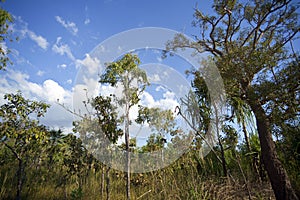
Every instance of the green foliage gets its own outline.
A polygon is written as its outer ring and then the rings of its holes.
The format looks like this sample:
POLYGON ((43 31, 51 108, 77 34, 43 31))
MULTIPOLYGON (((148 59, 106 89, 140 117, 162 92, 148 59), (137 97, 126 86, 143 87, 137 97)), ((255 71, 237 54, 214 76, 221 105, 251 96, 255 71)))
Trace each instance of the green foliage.
POLYGON ((120 122, 117 118, 118 117, 118 113, 116 111, 116 107, 113 106, 111 100, 112 102, 111 97, 108 97, 98 96, 93 99, 91 104, 94 109, 95 109, 98 123, 101 127, 102 131, 104 131, 105 134, 112 143, 116 143, 119 137, 123 135, 123 132, 118 126, 120 122))
POLYGON ((71 199, 74 200, 82 199, 83 196, 82 189, 80 186, 78 189, 75 189, 71 191, 71 199))
MULTIPOLYGON (((250 127, 253 117, 249 103, 251 99, 262 104, 273 135, 276 139, 276 147, 295 188, 300 192, 299 162, 300 158, 299 117, 299 86, 300 74, 298 53, 290 54, 285 45, 300 31, 295 7, 286 1, 249 1, 243 4, 238 1, 215 1, 213 8, 216 12, 216 16, 209 16, 196 9, 194 26, 200 27, 201 33, 196 43, 192 43, 179 34, 172 44, 168 44, 170 49, 174 49, 189 46, 199 52, 208 51, 214 56, 201 63, 207 67, 211 64, 216 64, 223 78, 227 94, 227 103, 229 114, 222 122, 222 134, 218 134, 220 143, 204 159, 198 152, 204 144, 201 137, 196 136, 189 152, 164 169, 143 174, 132 174, 131 195, 134 199, 263 199, 275 198, 268 182, 259 183, 251 165, 259 168, 260 173, 264 173, 261 161, 261 145, 256 131, 249 135, 249 148, 245 142, 239 142, 238 125, 250 127), (227 177, 223 178, 223 166, 218 157, 224 156, 229 173, 227 177)), ((149 83, 145 72, 139 68, 140 60, 136 55, 126 54, 121 59, 107 65, 106 71, 100 78, 100 83, 122 88, 124 95, 117 97, 113 95, 106 97, 101 95, 83 102, 92 106, 91 116, 83 116, 81 120, 74 122, 74 133, 79 133, 81 140, 72 134, 64 135, 61 131, 49 130, 38 122, 50 106, 44 103, 25 99, 20 92, 16 94, 6 94, 4 98, 6 102, 0 108, 0 199, 14 199, 13 194, 19 189, 15 185, 21 181, 23 185, 23 199, 101 199, 105 197, 113 199, 124 199, 125 193, 124 180, 125 174, 108 168, 98 161, 89 150, 107 149, 111 144, 115 144, 124 133, 129 135, 129 109, 139 103, 141 94, 149 83), (120 116, 117 108, 125 108, 125 114, 120 116), (123 131, 120 127, 124 123, 127 128, 123 131), (110 193, 103 194, 105 186, 110 193), (107 144, 104 139, 109 139, 107 144)), ((178 128, 172 111, 139 106, 137 124, 148 124, 152 132, 145 146, 138 148, 136 138, 130 138, 119 147, 128 151, 152 152, 162 150, 172 152, 177 145, 182 145, 182 131, 178 128), (172 137, 172 143, 165 145, 165 137, 169 133, 172 137)), ((193 69, 188 72, 194 76, 192 84, 194 89, 182 102, 187 108, 187 114, 194 128, 202 135, 207 134, 212 112, 210 95, 203 76, 203 71, 193 69)), ((9 26, 13 22, 10 14, 1 8, 0 13, 0 59, 1 64, 0 69, 4 69, 9 61, 4 44, 10 37, 9 26)))
POLYGON ((165 142, 163 136, 159 135, 152 134, 148 137, 147 142, 147 144, 143 146, 142 145, 141 151, 144 152, 150 152, 157 151, 161 150, 164 146, 165 142))
POLYGON ((7 49, 6 44, 7 40, 12 41, 13 41, 12 36, 12 32, 10 31, 10 27, 13 22, 13 19, 10 13, 5 10, 1 7, 0 8, 0 70, 6 70, 4 69, 8 66, 6 65, 12 62, 10 60, 8 56, 11 50, 7 49))
MULTIPOLYGON (((296 38, 300 28, 298 13, 299 4, 295 4, 291 1, 250 1, 246 2, 217 0, 213 4, 214 15, 207 15, 198 9, 195 10, 193 25, 201 30, 195 42, 189 41, 182 35, 178 35, 167 44, 168 50, 173 50, 190 47, 198 52, 208 52, 213 56, 212 60, 218 68, 223 80, 227 96, 227 104, 232 115, 227 117, 234 124, 235 120, 243 126, 244 137, 248 138, 246 125, 250 125, 253 114, 259 127, 258 132, 261 140, 261 149, 265 149, 263 159, 272 183, 279 182, 275 170, 284 175, 280 181, 288 183, 289 179, 277 158, 275 148, 265 148, 273 145, 272 134, 286 142, 291 140, 287 139, 293 136, 299 126, 299 69, 299 57, 296 52, 291 52, 288 48, 288 44, 296 38)), ((195 77, 194 85, 200 100, 209 102, 206 97, 206 87, 199 75, 203 73, 200 68, 199 72, 191 70, 195 77)), ((285 187, 290 188, 290 196, 295 196, 292 188, 287 184, 278 185, 272 184, 278 198, 281 194, 280 190, 285 187)), ((276 149, 284 152, 289 151, 293 145, 286 145, 284 149, 276 149)), ((249 144, 247 144, 248 152, 252 154, 249 144)), ((294 179, 295 175, 290 177, 294 179)))
POLYGON ((37 157, 40 158, 39 153, 43 151, 42 145, 47 143, 48 132, 44 126, 40 125, 37 119, 42 116, 43 116, 49 106, 43 102, 31 101, 24 98, 20 92, 16 94, 7 94, 3 97, 8 102, 0 106, 0 129, 1 145, 8 149, 13 155, 14 159, 18 162, 17 173, 17 181, 16 185, 17 191, 16 198, 19 199, 21 198, 24 179, 24 172, 29 160, 37 157))
POLYGON ((226 150, 228 149, 235 150, 237 146, 238 142, 238 134, 236 130, 236 129, 229 125, 225 124, 224 126, 223 124, 223 131, 224 135, 223 137, 221 136, 223 141, 222 142, 226 150))
POLYGON ((5 94, 4 98, 8 103, 1 105, 0 114, 1 121, 0 126, 1 133, 2 143, 13 142, 16 150, 22 152, 26 145, 29 145, 31 141, 43 141, 46 135, 42 126, 39 125, 37 119, 43 116, 49 107, 50 106, 42 102, 33 101, 25 99, 20 92, 16 94, 5 94))
POLYGON ((177 131, 176 127, 175 119, 171 110, 161 110, 163 109, 157 107, 153 108, 143 107, 145 106, 139 106, 138 115, 137 119, 135 121, 140 124, 144 123, 148 123, 150 127, 160 135, 173 134, 177 131))

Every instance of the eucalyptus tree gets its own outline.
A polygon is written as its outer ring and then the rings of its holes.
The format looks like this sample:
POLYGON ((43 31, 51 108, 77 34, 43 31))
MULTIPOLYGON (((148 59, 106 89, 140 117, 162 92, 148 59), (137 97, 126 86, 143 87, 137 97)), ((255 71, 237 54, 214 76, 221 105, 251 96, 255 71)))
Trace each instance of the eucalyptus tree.
MULTIPOLYGON (((151 129, 151 133, 148 138, 147 141, 146 145, 142 147, 142 152, 151 152, 161 150, 167 142, 167 137, 173 137, 177 135, 177 133, 181 131, 179 127, 176 125, 174 113, 170 110, 169 109, 165 110, 161 109, 162 108, 156 107, 150 108, 142 106, 139 106, 138 116, 136 120, 135 121, 139 124, 143 124, 147 123, 151 129)), ((162 160, 164 159, 163 156, 163 150, 162 153, 162 160)))
POLYGON ((106 67, 105 72, 101 76, 99 82, 103 84, 108 84, 113 87, 117 87, 121 88, 122 92, 122 97, 116 96, 117 102, 119 107, 123 108, 124 114, 119 118, 123 119, 124 125, 124 130, 126 150, 126 165, 124 170, 127 172, 126 180, 127 179, 126 191, 127 199, 130 199, 130 136, 130 132, 129 127, 132 122, 130 120, 130 112, 133 106, 138 104, 140 100, 140 96, 145 89, 148 84, 147 76, 145 71, 139 68, 140 61, 137 55, 129 54, 125 54, 123 57, 115 62, 109 63, 106 67))
MULTIPOLYGON (((75 121, 73 123, 74 127, 73 129, 74 133, 78 133, 83 145, 95 158, 100 158, 97 156, 106 156, 110 157, 108 149, 109 149, 111 144, 116 144, 119 138, 123 135, 123 131, 119 127, 120 121, 117 115, 116 108, 112 102, 112 96, 102 96, 100 95, 88 100, 84 102, 87 108, 89 103, 92 108, 91 115, 89 116, 82 116, 81 120, 75 121), (100 152, 103 155, 99 155, 100 152)), ((102 179, 101 190, 102 196, 104 193, 104 176, 106 173, 106 195, 106 199, 110 199, 109 188, 109 175, 110 167, 106 168, 103 164, 102 169, 102 179)))
POLYGON ((7 102, 0 106, 0 132, 1 144, 11 151, 15 158, 18 162, 17 181, 17 189, 16 199, 21 199, 21 195, 24 181, 24 171, 29 158, 33 150, 31 149, 36 145, 42 145, 48 138, 48 133, 45 127, 39 124, 38 119, 44 115, 49 107, 50 106, 42 102, 32 101, 24 98, 20 92, 16 94, 7 94, 3 97, 7 102))
MULTIPOLYGON (((284 97, 287 92, 288 88, 275 94, 267 96, 269 87, 264 83, 272 82, 276 84, 276 72, 283 70, 291 59, 291 55, 288 46, 296 37, 299 32, 299 23, 297 10, 300 4, 293 4, 292 0, 279 1, 275 0, 257 1, 252 0, 246 2, 222 0, 216 0, 213 5, 214 15, 205 14, 197 8, 195 9, 193 26, 200 29, 199 34, 195 36, 195 42, 187 40, 181 35, 177 35, 174 40, 168 43, 168 48, 172 50, 176 50, 176 48, 193 48, 197 52, 209 52, 212 56, 215 63, 218 68, 223 79, 228 99, 234 98, 244 102, 250 107, 255 117, 258 132, 260 141, 263 163, 266 170, 276 197, 278 199, 298 199, 293 189, 287 173, 283 165, 278 156, 272 136, 273 130, 271 112, 276 110, 274 106, 270 110, 266 109, 267 105, 277 101, 280 96, 284 97), (267 86, 262 91, 261 89, 263 85, 267 86)), ((281 130, 279 134, 284 134, 281 130)))

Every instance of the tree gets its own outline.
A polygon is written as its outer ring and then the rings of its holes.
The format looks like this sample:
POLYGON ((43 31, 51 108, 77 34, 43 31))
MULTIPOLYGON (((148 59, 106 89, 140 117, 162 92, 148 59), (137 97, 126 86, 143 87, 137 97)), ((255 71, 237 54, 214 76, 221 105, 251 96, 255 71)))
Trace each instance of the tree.
POLYGON ((9 29, 12 22, 13 24, 13 19, 10 13, 0 7, 0 48, 0 70, 1 70, 5 69, 8 63, 10 63, 10 59, 9 59, 8 55, 10 51, 7 48, 5 44, 5 43, 7 40, 12 41, 12 33, 9 29))
POLYGON ((6 94, 3 98, 8 102, 0 106, 0 116, 1 120, 0 125, 0 130, 1 144, 3 145, 11 151, 18 162, 17 181, 17 190, 16 199, 21 199, 21 195, 23 184, 24 176, 24 172, 26 165, 26 163, 29 159, 32 146, 45 142, 47 136, 47 132, 44 126, 39 125, 38 118, 43 116, 49 106, 43 102, 31 101, 24 98, 20 92, 16 94, 6 94))
MULTIPOLYGON (((175 118, 172 111, 170 110, 162 110, 162 109, 158 107, 150 108, 142 106, 139 106, 138 116, 136 120, 135 120, 138 124, 142 124, 147 123, 151 129, 152 132, 148 138, 146 145, 142 147, 142 152, 149 152, 158 151, 164 148, 165 143, 167 143, 167 138, 166 140, 167 135, 172 136, 174 137, 178 132, 183 131, 177 127, 175 122, 175 118)), ((163 150, 162 152, 162 160, 164 159, 163 150)))
POLYGON ((115 62, 108 64, 105 70, 104 74, 101 75, 99 82, 103 84, 108 84, 114 87, 118 86, 122 88, 122 97, 117 97, 118 105, 124 108, 124 115, 120 117, 124 120, 124 128, 126 151, 126 163, 125 170, 127 173, 127 186, 126 184, 127 192, 127 199, 130 199, 130 146, 130 140, 129 135, 130 133, 129 126, 131 123, 129 115, 131 108, 139 102, 139 98, 141 94, 145 89, 146 85, 149 85, 145 71, 141 70, 138 66, 140 62, 139 58, 135 55, 130 54, 126 54, 119 60, 115 62))
POLYGON ((298 199, 292 187, 287 173, 282 163, 278 157, 272 135, 273 128, 270 113, 265 107, 272 102, 277 102, 278 97, 281 93, 266 97, 259 89, 265 83, 270 81, 276 84, 276 77, 275 72, 283 70, 290 59, 291 61, 291 55, 286 47, 295 37, 299 30, 297 9, 299 5, 293 5, 291 0, 283 1, 272 0, 259 2, 252 0, 245 3, 234 1, 221 0, 214 2, 213 8, 215 12, 214 16, 204 14, 198 9, 195 10, 195 18, 193 25, 200 28, 200 36, 195 36, 196 42, 192 42, 185 39, 183 35, 179 35, 167 45, 170 50, 187 47, 195 49, 198 52, 209 52, 213 57, 213 59, 220 72, 223 79, 227 94, 229 99, 236 98, 246 103, 251 109, 255 117, 260 141, 263 163, 267 172, 274 192, 277 199, 298 199))
MULTIPOLYGON (((97 152, 100 152, 106 155, 99 155, 102 156, 110 156, 108 150, 111 144, 116 144, 119 138, 123 135, 123 131, 119 127, 120 121, 118 118, 118 113, 116 112, 116 108, 112 103, 112 96, 106 97, 100 95, 88 100, 84 102, 86 107, 88 107, 87 103, 90 103, 92 107, 93 111, 91 112, 92 116, 85 116, 79 121, 73 122, 74 127, 73 131, 76 133, 79 133, 82 142, 89 152, 90 152, 97 157, 97 152)), ((106 171, 106 184, 107 199, 111 198, 110 197, 109 192, 109 175, 110 167, 107 167, 107 170, 105 170, 105 166, 103 166, 102 171, 102 181, 101 190, 103 196, 104 186, 104 171, 106 171)))

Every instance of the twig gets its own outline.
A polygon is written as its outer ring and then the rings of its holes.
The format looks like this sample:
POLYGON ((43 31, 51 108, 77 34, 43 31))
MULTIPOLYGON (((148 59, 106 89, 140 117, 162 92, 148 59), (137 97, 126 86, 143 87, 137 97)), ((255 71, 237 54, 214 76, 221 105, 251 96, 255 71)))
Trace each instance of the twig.
POLYGON ((196 129, 189 121, 181 112, 181 110, 179 106, 176 106, 175 111, 175 113, 178 109, 178 111, 177 115, 180 115, 188 124, 196 133, 195 135, 200 136, 202 140, 206 141, 205 142, 211 150, 215 155, 217 159, 218 159, 221 164, 222 162, 222 161, 208 141, 200 134, 198 130, 196 130, 196 129))
POLYGON ((142 198, 144 196, 152 191, 153 190, 150 190, 146 192, 137 198, 137 200, 142 198))

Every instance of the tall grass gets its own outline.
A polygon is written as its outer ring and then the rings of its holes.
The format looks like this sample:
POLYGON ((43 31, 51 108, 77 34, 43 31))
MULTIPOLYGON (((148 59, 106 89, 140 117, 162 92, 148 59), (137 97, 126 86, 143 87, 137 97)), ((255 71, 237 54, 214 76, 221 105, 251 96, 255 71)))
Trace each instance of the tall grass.
MULTIPOLYGON (((249 188, 250 190, 251 199, 275 199, 271 188, 268 181, 260 183, 252 179, 246 180, 238 172, 232 173, 227 177, 220 177, 218 170, 213 171, 207 168, 212 166, 204 163, 203 161, 201 169, 197 162, 189 156, 184 156, 168 167, 157 171, 140 174, 132 174, 131 188, 131 193, 132 199, 142 200, 146 199, 165 200, 173 199, 184 200, 190 200, 237 199, 249 199, 249 188), (209 174, 204 172, 209 170, 209 174)), ((127 174, 112 169, 103 178, 102 171, 91 171, 84 178, 82 175, 82 180, 72 179, 66 181, 65 184, 58 184, 56 180, 61 176, 57 171, 57 177, 51 179, 55 174, 51 173, 51 177, 41 180, 33 174, 27 173, 27 178, 23 193, 23 199, 38 200, 42 199, 53 200, 69 199, 96 200, 107 199, 106 186, 106 182, 102 178, 106 179, 108 175, 110 180, 109 195, 109 200, 122 200, 126 199, 126 182, 125 175, 127 174), (100 188, 104 185, 104 189, 100 188)), ((0 199, 14 199, 15 191, 14 180, 8 179, 5 175, 1 178, 0 199)), ((211 163, 208 159, 206 163, 211 163)))

